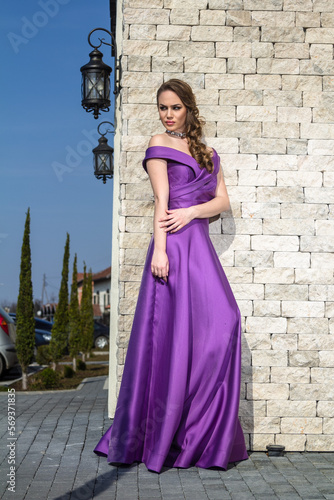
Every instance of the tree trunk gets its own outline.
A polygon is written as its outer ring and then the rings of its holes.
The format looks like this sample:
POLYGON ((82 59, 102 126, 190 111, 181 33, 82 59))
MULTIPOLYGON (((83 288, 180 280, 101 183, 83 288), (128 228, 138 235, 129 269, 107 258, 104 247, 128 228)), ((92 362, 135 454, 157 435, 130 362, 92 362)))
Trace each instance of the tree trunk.
POLYGON ((84 353, 82 353, 82 361, 85 362, 86 360, 86 354, 84 353))
POLYGON ((23 369, 22 372, 22 390, 27 390, 28 384, 28 378, 27 374, 23 369))
POLYGON ((51 365, 51 367, 55 372, 56 368, 56 362, 52 362, 51 365))
POLYGON ((76 373, 77 369, 77 366, 76 357, 73 357, 72 361, 73 367, 73 369, 76 373))

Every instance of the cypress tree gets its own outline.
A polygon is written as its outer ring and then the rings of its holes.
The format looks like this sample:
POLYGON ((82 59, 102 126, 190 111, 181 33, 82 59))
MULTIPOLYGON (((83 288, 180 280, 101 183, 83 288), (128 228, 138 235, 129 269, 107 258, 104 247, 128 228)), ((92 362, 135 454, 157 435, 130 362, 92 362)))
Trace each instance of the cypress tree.
POLYGON ((68 297, 68 284, 70 245, 70 240, 68 232, 67 235, 64 251, 62 275, 61 283, 58 302, 54 318, 54 323, 52 327, 52 334, 50 344, 50 352, 53 363, 53 369, 56 369, 56 362, 65 354, 68 344, 69 322, 68 297))
POLYGON ((27 390, 28 379, 27 375, 28 367, 33 358, 35 342, 35 326, 34 313, 33 294, 31 274, 31 261, 30 238, 30 209, 29 207, 26 216, 25 226, 21 251, 20 283, 17 304, 16 316, 17 320, 16 327, 16 350, 18 358, 22 371, 22 389, 27 390))
POLYGON ((72 283, 71 288, 71 292, 69 312, 69 353, 73 360, 73 368, 76 372, 76 357, 80 348, 81 329, 80 312, 78 299, 77 280, 77 255, 75 254, 73 266, 72 283))
POLYGON ((94 317, 92 299, 92 274, 91 269, 87 276, 86 270, 86 266, 84 262, 84 270, 83 287, 81 305, 81 341, 80 348, 82 352, 84 361, 87 355, 88 356, 92 348, 94 331, 94 317))

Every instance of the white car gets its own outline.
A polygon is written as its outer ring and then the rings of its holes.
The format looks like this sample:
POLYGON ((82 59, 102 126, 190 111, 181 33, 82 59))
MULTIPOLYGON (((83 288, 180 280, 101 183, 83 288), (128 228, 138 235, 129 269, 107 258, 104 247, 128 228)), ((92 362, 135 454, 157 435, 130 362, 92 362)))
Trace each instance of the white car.
POLYGON ((17 365, 18 364, 18 360, 15 347, 16 333, 16 327, 14 321, 4 309, 0 307, 0 378, 2 377, 5 371, 17 365))

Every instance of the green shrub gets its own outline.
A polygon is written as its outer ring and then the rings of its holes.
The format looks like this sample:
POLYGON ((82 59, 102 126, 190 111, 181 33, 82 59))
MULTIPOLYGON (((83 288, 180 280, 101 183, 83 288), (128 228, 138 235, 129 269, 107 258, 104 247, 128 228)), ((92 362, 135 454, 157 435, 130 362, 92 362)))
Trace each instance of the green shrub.
POLYGON ((73 378, 75 372, 71 366, 65 365, 63 369, 63 373, 65 378, 73 378))
POLYGON ((51 355, 49 349, 49 345, 42 345, 37 348, 36 361, 39 365, 47 365, 51 363, 51 355))
POLYGON ((49 367, 47 368, 46 368, 37 375, 35 384, 38 388, 39 387, 47 389, 51 389, 56 388, 60 386, 60 377, 59 373, 53 370, 49 367))
POLYGON ((78 360, 77 365, 77 369, 80 370, 86 370, 86 363, 81 360, 78 360))

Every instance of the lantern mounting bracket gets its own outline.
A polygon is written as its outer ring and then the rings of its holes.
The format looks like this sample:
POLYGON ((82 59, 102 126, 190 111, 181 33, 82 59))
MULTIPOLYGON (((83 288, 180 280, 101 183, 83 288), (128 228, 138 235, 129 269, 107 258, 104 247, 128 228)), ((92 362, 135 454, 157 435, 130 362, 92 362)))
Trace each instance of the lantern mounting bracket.
POLYGON ((112 49, 112 56, 114 56, 115 60, 114 83, 114 90, 113 92, 116 96, 120 92, 121 86, 120 88, 121 69, 120 58, 117 58, 117 48, 115 38, 111 31, 104 28, 95 28, 89 33, 88 37, 88 41, 89 45, 95 49, 100 48, 102 44, 110 46, 112 49), (104 38, 97 38, 101 42, 97 45, 94 45, 91 41, 91 35, 97 31, 103 31, 109 35, 110 35, 112 43, 109 43, 104 40, 104 38))

